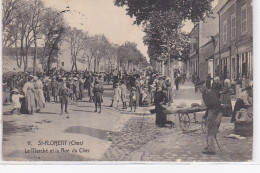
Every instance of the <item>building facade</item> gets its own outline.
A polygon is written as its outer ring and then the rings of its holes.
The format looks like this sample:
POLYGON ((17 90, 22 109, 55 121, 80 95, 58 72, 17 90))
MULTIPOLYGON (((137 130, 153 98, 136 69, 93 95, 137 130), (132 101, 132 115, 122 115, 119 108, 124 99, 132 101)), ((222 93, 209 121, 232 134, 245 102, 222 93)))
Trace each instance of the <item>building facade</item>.
POLYGON ((189 58, 186 65, 186 71, 187 77, 190 77, 192 75, 200 75, 198 74, 199 64, 199 41, 200 43, 199 34, 199 23, 196 23, 194 27, 190 33, 190 51, 189 58))
POLYGON ((219 53, 219 57, 215 59, 217 66, 215 66, 216 75, 220 76, 222 80, 227 78, 232 80, 237 79, 244 77, 251 80, 253 79, 253 19, 252 0, 230 0, 218 11, 219 17, 220 29, 219 53))

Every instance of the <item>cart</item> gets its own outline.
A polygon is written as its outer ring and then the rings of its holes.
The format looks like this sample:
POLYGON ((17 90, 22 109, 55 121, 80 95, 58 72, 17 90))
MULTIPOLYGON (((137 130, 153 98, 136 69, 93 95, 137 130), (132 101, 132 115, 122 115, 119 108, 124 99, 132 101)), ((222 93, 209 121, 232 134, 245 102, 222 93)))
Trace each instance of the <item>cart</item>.
MULTIPOLYGON (((206 111, 206 107, 198 106, 200 107, 183 108, 172 110, 167 109, 163 112, 169 115, 170 114, 174 114, 172 115, 178 116, 179 122, 180 127, 183 132, 186 132, 189 128, 191 123, 199 123, 196 118, 196 114, 199 112, 201 112, 206 111), (194 115, 193 116, 193 117, 190 116, 194 115)), ((201 128, 204 133, 205 131, 205 120, 203 119, 201 123, 201 128)))

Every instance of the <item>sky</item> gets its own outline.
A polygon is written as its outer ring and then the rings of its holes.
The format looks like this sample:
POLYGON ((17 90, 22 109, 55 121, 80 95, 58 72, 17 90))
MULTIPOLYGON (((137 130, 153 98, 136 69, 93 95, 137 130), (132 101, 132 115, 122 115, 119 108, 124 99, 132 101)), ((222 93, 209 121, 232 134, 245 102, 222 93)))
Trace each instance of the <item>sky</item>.
MULTIPOLYGON (((69 26, 78 28, 84 31, 88 31, 90 35, 100 34, 104 34, 112 43, 121 45, 128 41, 135 42, 138 48, 142 53, 142 54, 148 58, 147 51, 147 47, 143 43, 143 36, 145 35, 142 30, 142 26, 133 25, 134 19, 130 18, 126 13, 125 8, 115 6, 113 3, 114 0, 43 0, 46 7, 51 7, 61 11, 65 9, 69 6, 70 12, 64 13, 63 12, 65 20, 69 26)), ((187 21, 183 30, 187 32, 191 31, 193 24, 187 21)))

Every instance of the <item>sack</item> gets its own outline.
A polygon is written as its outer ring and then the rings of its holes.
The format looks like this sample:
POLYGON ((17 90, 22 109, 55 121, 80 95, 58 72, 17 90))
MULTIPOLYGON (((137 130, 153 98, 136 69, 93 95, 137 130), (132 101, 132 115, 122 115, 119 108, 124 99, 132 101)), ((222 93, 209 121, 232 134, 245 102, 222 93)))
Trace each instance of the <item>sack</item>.
POLYGON ((239 110, 241 111, 237 111, 236 116, 236 121, 241 122, 252 122, 253 120, 253 114, 250 112, 246 110, 239 110))

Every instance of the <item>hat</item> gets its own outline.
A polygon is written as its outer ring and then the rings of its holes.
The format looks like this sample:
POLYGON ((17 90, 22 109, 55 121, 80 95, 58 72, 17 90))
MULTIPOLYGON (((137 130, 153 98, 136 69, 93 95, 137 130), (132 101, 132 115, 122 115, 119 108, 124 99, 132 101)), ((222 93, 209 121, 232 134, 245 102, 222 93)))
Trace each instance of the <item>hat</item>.
POLYGON ((37 76, 33 76, 33 80, 38 80, 38 77, 37 76))
POLYGON ((13 89, 12 92, 16 92, 19 93, 19 90, 17 89, 13 89))

